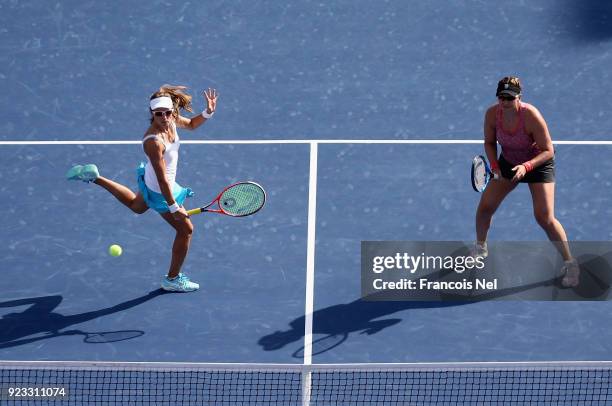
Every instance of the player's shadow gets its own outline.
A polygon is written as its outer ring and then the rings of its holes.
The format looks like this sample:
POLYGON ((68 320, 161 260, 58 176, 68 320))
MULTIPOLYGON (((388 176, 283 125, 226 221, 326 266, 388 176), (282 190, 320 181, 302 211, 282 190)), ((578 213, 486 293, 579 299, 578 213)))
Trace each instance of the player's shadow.
MULTIPOLYGON (((401 318, 388 316, 405 310, 462 306, 472 303, 506 298, 511 299, 515 295, 531 291, 543 290, 548 297, 539 296, 533 300, 606 300, 612 284, 612 253, 601 256, 584 256, 578 259, 582 269, 579 287, 566 289, 561 286, 561 276, 546 278, 542 280, 479 294, 474 294, 468 297, 449 294, 444 295, 440 301, 377 301, 390 299, 388 293, 376 293, 345 304, 339 304, 316 310, 313 314, 313 337, 323 336, 314 340, 312 344, 312 355, 320 354, 341 345, 351 333, 372 335, 401 322, 401 318)), ((259 339, 258 344, 266 351, 278 350, 291 343, 304 340, 305 316, 300 316, 289 323, 290 329, 283 331, 277 331, 259 339)), ((456 272, 451 269, 435 271, 425 276, 432 280, 442 280, 456 272)), ((293 353, 296 358, 302 358, 304 347, 293 353)), ((473 278, 473 276, 464 275, 468 278, 473 278)), ((551 268, 555 265, 549 262, 551 268)))
MULTIPOLYGON (((324 337, 313 344, 313 355, 322 353, 338 346, 352 333, 372 335, 401 322, 402 318, 385 318, 397 312, 413 309, 433 308, 466 305, 470 302, 427 302, 405 301, 375 301, 378 294, 370 295, 367 299, 361 298, 348 303, 333 305, 313 312, 313 336, 320 335, 324 337)), ((300 316, 289 323, 290 329, 283 331, 277 331, 259 339, 258 344, 266 351, 278 350, 293 342, 303 341, 304 336, 305 316, 300 316)), ((300 349, 293 354, 295 358, 300 358, 304 349, 300 349)))
POLYGON ((143 296, 102 309, 70 315, 64 315, 54 311, 63 300, 63 296, 55 295, 20 299, 0 302, 0 308, 28 306, 22 313, 9 313, 0 318, 0 348, 6 348, 18 346, 54 337, 69 335, 84 335, 84 342, 91 343, 100 343, 122 341, 143 335, 144 331, 136 330, 110 331, 90 333, 79 330, 63 330, 69 327, 104 316, 124 311, 144 303, 166 293, 161 289, 157 289, 143 296))

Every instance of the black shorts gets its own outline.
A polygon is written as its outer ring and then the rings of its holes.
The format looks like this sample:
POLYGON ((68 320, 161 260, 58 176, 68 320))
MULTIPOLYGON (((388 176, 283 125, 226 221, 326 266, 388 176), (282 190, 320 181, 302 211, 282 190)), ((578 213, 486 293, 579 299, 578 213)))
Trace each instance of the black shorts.
MULTIPOLYGON (((519 182, 522 183, 555 183, 555 175, 554 158, 550 159, 526 174, 519 182)), ((511 171, 515 165, 509 163, 501 154, 498 161, 502 176, 507 179, 513 179, 515 172, 511 171)))

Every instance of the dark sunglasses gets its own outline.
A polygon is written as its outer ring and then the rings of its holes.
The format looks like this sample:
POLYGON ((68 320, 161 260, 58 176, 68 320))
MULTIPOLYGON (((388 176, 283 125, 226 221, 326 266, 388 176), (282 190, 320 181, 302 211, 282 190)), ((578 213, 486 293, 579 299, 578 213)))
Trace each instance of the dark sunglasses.
POLYGON ((153 112, 154 116, 161 117, 161 116, 170 117, 172 114, 172 110, 167 110, 165 111, 157 111, 153 112))
POLYGON ((512 101, 516 100, 517 97, 515 97, 507 95, 501 95, 497 97, 500 98, 498 99, 505 101, 512 101))

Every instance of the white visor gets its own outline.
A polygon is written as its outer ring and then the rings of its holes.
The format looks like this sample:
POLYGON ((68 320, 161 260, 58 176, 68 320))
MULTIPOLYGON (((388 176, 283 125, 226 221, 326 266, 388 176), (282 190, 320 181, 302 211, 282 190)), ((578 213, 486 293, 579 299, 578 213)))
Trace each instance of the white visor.
POLYGON ((150 109, 153 110, 160 108, 162 108, 173 109, 173 105, 172 100, 169 96, 163 96, 150 100, 150 109))

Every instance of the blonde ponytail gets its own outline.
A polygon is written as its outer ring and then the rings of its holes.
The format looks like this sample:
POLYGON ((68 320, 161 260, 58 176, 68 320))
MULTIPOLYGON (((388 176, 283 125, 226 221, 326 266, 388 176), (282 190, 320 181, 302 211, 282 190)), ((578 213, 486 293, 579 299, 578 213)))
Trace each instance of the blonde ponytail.
POLYGON ((163 96, 167 96, 171 98, 174 106, 173 111, 174 116, 178 116, 180 109, 185 110, 189 112, 193 112, 191 102, 193 97, 184 91, 188 88, 185 86, 178 86, 165 84, 160 87, 158 91, 152 94, 150 98, 151 100, 155 98, 163 96))

